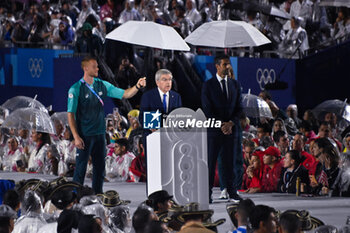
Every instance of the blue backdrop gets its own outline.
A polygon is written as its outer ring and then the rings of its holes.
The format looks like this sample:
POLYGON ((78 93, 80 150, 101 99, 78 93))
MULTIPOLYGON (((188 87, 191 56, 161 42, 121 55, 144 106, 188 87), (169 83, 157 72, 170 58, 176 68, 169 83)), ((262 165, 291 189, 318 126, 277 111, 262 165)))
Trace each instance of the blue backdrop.
MULTIPOLYGON (((199 56, 195 56, 194 63, 194 67, 202 79, 202 81, 206 81, 215 76, 216 72, 216 69, 214 63, 214 56, 210 56, 198 55, 199 56)), ((234 72, 235 78, 238 80, 239 73, 238 72, 237 66, 238 62, 238 58, 236 57, 230 57, 230 61, 234 72)))
POLYGON ((268 91, 272 94, 273 101, 275 101, 278 106, 284 109, 290 104, 294 104, 296 101, 295 91, 296 83, 295 78, 296 74, 295 69, 295 60, 279 59, 272 59, 264 58, 266 59, 248 58, 238 58, 238 71, 239 81, 243 89, 243 93, 248 93, 248 90, 251 89, 251 93, 257 95, 262 91, 267 83, 273 83, 279 76, 281 81, 284 81, 288 83, 288 88, 284 90, 274 90, 268 91), (284 70, 281 74, 281 72, 284 68, 284 70))
MULTIPOLYGON (((83 72, 81 68, 81 58, 74 57, 70 58, 58 58, 54 59, 54 78, 53 101, 53 109, 56 111, 67 111, 67 105, 68 91, 71 86, 76 82, 83 77, 83 72)), ((107 98, 104 102, 105 113, 109 113, 113 112, 114 103, 111 98, 107 98)))
POLYGON ((21 72, 13 73, 13 86, 24 86, 43 87, 47 87, 51 88, 54 87, 53 75, 53 60, 58 57, 61 53, 70 54, 74 52, 71 50, 60 50, 38 49, 17 49, 17 67, 13 67, 21 72))

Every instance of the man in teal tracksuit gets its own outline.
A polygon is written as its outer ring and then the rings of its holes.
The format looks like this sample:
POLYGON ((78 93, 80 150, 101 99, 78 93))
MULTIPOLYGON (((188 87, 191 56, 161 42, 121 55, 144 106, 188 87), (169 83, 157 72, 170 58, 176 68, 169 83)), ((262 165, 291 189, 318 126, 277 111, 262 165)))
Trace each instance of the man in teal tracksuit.
POLYGON ((125 98, 130 98, 136 94, 138 90, 146 85, 146 78, 140 78, 135 86, 125 90, 118 88, 107 82, 96 78, 98 75, 98 65, 96 59, 91 57, 87 57, 82 60, 81 66, 84 71, 84 77, 70 87, 68 94, 68 120, 70 128, 74 137, 75 145, 77 147, 76 164, 73 181, 83 184, 89 157, 91 154, 93 166, 93 177, 92 186, 96 194, 103 192, 103 186, 106 150, 105 131, 105 126, 103 102, 107 96, 120 99, 125 98))

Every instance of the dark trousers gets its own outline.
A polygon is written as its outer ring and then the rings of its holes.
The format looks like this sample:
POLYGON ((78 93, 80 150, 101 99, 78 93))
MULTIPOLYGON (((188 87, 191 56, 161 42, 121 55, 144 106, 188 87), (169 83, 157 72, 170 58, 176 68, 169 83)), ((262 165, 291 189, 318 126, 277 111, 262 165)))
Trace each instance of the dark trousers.
POLYGON ((73 181, 77 182, 83 185, 85 177, 89 157, 91 154, 93 169, 93 174, 92 187, 96 194, 103 193, 103 186, 105 167, 106 148, 106 144, 105 135, 96 135, 92 136, 83 136, 82 138, 84 142, 85 146, 84 150, 77 149, 76 160, 76 165, 73 178, 73 181))
POLYGON ((222 149, 219 153, 219 155, 217 159, 218 169, 218 174, 220 186, 220 190, 222 191, 223 189, 228 188, 223 184, 226 184, 227 183, 223 174, 224 168, 224 164, 222 160, 222 155, 221 155, 223 151, 222 149))
POLYGON ((234 147, 234 188, 237 190, 241 189, 244 171, 243 163, 242 144, 242 134, 240 130, 237 134, 239 136, 234 137, 234 143, 233 141, 234 147))
POLYGON ((232 135, 214 134, 208 133, 208 158, 209 180, 209 194, 211 197, 214 181, 216 164, 218 159, 219 153, 221 158, 222 172, 222 179, 220 179, 220 182, 223 182, 223 187, 227 187, 228 194, 231 196, 237 191, 234 186, 234 154, 233 137, 232 135))
MULTIPOLYGON (((243 161, 242 148, 240 143, 234 143, 234 164, 233 168, 234 176, 234 188, 237 190, 241 189, 243 177, 244 169, 243 165, 243 161)), ((224 185, 227 184, 227 183, 223 174, 224 166, 224 164, 222 160, 222 151, 224 150, 221 150, 218 157, 217 161, 218 165, 218 172, 220 185, 220 189, 221 191, 226 188, 228 188, 224 185)))

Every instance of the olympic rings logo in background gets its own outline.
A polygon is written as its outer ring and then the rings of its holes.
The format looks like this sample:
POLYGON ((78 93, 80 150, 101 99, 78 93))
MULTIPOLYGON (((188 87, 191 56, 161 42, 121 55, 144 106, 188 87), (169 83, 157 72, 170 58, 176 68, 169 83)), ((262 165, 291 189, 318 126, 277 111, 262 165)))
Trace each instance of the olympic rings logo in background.
POLYGON ((28 68, 30 72, 32 77, 35 78, 39 78, 43 70, 43 61, 40 57, 40 59, 34 58, 30 58, 28 61, 28 68))
POLYGON ((259 84, 261 90, 264 90, 265 85, 269 83, 274 83, 276 79, 276 74, 274 69, 270 69, 270 70, 265 68, 263 71, 260 67, 257 71, 256 75, 256 79, 259 84))

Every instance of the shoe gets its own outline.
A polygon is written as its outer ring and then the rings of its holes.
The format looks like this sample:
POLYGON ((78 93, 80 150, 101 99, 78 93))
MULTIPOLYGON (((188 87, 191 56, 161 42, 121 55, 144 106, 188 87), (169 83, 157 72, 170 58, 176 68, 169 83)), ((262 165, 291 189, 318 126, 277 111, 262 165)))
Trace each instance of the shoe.
POLYGON ((222 190, 220 195, 219 198, 220 199, 228 199, 228 195, 227 188, 226 188, 222 190))
POLYGON ((229 202, 233 202, 237 203, 241 201, 242 199, 238 194, 234 193, 232 196, 231 194, 228 200, 229 202))

